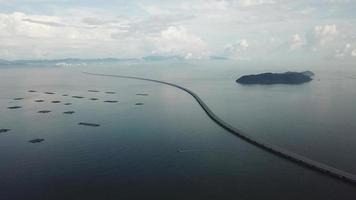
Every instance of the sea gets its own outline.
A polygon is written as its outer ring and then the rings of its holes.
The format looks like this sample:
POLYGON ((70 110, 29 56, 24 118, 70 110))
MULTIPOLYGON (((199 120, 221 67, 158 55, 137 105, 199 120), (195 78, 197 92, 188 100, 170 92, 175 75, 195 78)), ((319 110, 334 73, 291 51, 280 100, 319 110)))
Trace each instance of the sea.
POLYGON ((356 185, 341 181, 283 159, 250 144, 223 129, 210 119, 195 100, 188 93, 170 86, 146 81, 91 75, 84 72, 112 75, 134 76, 165 81, 180 85, 194 91, 211 109, 220 118, 251 136, 344 171, 356 174, 356 66, 334 66, 312 67, 259 64, 246 64, 227 60, 207 61, 168 61, 108 63, 91 63, 84 65, 69 65, 37 64, 0 66, 0 131, 0 186, 0 200, 35 199, 87 200, 92 199, 238 199, 245 200, 276 199, 298 200, 302 199, 323 200, 341 200, 356 199, 356 185), (312 82, 298 85, 239 85, 236 81, 241 75, 268 72, 301 71, 310 70, 315 73, 312 82), (36 143, 34 139, 44 139, 36 143))

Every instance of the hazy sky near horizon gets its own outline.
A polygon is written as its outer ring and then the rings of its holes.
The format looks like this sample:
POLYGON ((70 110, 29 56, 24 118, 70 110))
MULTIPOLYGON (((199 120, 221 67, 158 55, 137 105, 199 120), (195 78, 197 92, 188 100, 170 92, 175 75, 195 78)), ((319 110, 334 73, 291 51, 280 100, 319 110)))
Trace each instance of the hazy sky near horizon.
POLYGON ((125 58, 131 58, 151 55, 174 56, 182 56, 186 58, 207 58, 211 56, 222 56, 240 60, 277 60, 330 62, 330 61, 351 63, 356 61, 356 0, 320 0, 316 1, 304 0, 152 0, 0 0, 0 59, 46 59, 71 57, 88 58, 110 57, 125 58))

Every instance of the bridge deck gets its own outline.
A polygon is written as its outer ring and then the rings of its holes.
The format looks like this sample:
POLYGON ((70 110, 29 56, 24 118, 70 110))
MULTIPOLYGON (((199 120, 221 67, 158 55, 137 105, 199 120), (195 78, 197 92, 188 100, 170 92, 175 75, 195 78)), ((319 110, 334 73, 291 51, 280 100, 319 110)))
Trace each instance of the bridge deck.
POLYGON ((116 75, 101 74, 91 73, 83 72, 91 75, 123 78, 140 80, 154 82, 163 84, 171 86, 182 90, 186 92, 192 96, 199 104, 206 113, 213 121, 226 130, 235 135, 252 144, 276 155, 284 158, 298 164, 320 172, 322 173, 344 181, 356 184, 356 175, 343 171, 322 163, 313 160, 301 155, 289 151, 278 146, 261 141, 246 134, 224 121, 216 115, 211 110, 197 94, 190 90, 181 86, 172 83, 151 79, 137 77, 116 75))

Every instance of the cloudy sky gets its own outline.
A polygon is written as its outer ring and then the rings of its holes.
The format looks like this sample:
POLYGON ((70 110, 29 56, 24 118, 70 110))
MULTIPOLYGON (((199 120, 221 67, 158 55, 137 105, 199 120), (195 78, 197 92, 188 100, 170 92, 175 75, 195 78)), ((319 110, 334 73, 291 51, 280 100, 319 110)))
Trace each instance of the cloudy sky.
POLYGON ((356 0, 219 0, 63 0, 0 0, 0 59, 45 59, 75 57, 80 58, 100 58, 104 57, 133 58, 151 55, 176 56, 195 59, 201 59, 213 56, 222 56, 240 60, 277 60, 281 59, 296 60, 317 60, 321 62, 356 62, 356 0))

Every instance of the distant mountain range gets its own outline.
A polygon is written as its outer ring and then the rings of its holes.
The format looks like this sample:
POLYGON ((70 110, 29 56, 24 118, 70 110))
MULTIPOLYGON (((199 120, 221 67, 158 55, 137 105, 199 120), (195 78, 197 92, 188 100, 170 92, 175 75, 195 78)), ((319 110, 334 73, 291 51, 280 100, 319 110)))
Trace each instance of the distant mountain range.
MULTIPOLYGON (((187 60, 183 57, 177 56, 145 56, 147 57, 137 58, 128 58, 124 59, 116 58, 110 58, 88 59, 71 58, 61 59, 56 59, 50 60, 52 59, 34 60, 8 60, 0 59, 0 65, 30 65, 34 64, 41 65, 49 64, 58 65, 81 65, 85 64, 106 63, 112 63, 133 62, 154 61, 182 61, 187 60)), ((211 60, 228 60, 228 58, 224 57, 216 56, 212 56, 208 58, 211 60)))
POLYGON ((40 64, 59 64, 63 63, 72 64, 91 63, 101 63, 120 62, 126 62, 137 61, 140 59, 120 59, 112 58, 92 59, 82 59, 72 58, 68 58, 67 59, 63 59, 43 60, 15 60, 11 61, 0 59, 0 65, 21 65, 40 64))

